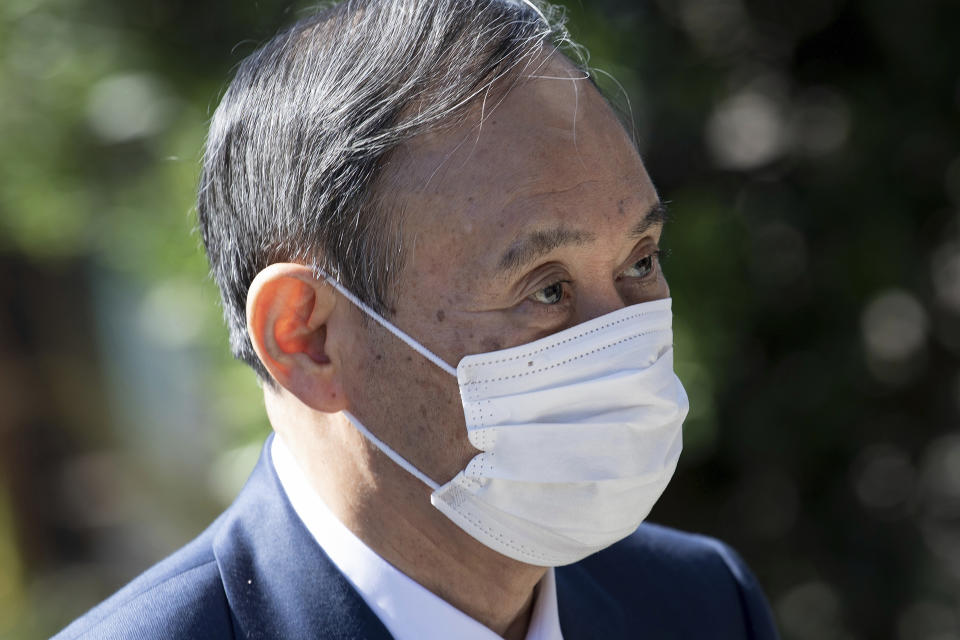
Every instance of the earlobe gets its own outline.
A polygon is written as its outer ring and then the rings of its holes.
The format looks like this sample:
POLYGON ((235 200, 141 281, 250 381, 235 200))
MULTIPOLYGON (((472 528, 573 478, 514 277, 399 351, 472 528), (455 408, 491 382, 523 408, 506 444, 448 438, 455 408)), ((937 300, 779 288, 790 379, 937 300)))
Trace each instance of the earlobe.
POLYGON ((247 300, 247 328, 255 351, 276 382, 311 408, 330 413, 346 408, 338 359, 331 354, 331 337, 328 331, 328 322, 336 303, 336 296, 332 287, 321 278, 316 278, 310 268, 303 265, 287 263, 277 263, 269 266, 257 274, 248 291, 247 300))

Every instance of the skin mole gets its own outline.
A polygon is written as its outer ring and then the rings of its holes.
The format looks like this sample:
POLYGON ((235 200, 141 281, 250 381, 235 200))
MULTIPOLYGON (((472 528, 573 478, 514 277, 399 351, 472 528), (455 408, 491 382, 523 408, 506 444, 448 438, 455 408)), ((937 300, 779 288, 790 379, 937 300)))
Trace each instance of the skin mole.
POLYGON ((445 318, 445 313, 442 309, 438 309, 436 313, 436 317, 438 322, 443 322, 445 318))
POLYGON ((484 352, 501 350, 502 344, 498 338, 494 337, 487 337, 482 339, 480 344, 482 349, 484 352))

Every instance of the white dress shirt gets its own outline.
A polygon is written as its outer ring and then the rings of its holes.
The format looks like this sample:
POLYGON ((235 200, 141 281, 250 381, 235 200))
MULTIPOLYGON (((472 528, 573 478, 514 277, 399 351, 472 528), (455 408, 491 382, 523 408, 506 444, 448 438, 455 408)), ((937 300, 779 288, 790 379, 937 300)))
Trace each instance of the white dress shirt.
MULTIPOLYGON (((366 545, 339 521, 309 484, 295 459, 278 434, 273 440, 271 451, 272 459, 283 489, 299 517, 326 554, 358 592, 395 640, 497 640, 500 636, 431 592, 391 565, 366 545)), ((526 640, 562 640, 559 618, 554 571, 551 567, 540 583, 526 640)))

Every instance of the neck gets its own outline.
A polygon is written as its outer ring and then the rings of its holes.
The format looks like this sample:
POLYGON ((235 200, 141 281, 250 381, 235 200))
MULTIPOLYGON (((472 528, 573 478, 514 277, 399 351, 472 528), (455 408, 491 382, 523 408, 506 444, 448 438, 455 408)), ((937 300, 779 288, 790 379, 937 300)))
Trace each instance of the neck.
POLYGON ((324 425, 313 425, 308 429, 278 429, 313 488, 342 523, 382 558, 427 589, 508 640, 523 640, 532 615, 535 591, 546 570, 510 559, 486 547, 461 530, 430 504, 430 489, 369 445, 341 414, 325 416, 324 425))

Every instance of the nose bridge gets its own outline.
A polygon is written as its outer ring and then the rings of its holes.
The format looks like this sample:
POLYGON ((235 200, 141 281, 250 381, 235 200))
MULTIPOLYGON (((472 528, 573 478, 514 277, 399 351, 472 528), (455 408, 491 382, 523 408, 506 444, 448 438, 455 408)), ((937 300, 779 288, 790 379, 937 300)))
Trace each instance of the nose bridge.
POLYGON ((612 281, 604 282, 599 282, 585 291, 580 292, 576 311, 577 315, 576 322, 579 324, 621 309, 629 304, 612 281))

